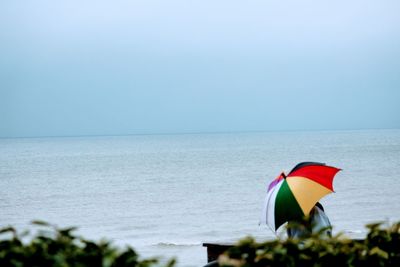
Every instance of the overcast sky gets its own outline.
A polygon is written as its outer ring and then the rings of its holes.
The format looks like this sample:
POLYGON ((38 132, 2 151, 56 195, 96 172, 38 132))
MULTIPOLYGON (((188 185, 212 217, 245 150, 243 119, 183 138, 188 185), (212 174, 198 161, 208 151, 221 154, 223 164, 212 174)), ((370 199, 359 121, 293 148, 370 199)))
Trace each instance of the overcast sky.
POLYGON ((370 0, 300 1, 296 0, 262 1, 208 0, 190 1, 145 0, 140 1, 72 1, 0 1, 0 137, 88 135, 107 135, 157 133, 350 129, 381 128, 400 128, 400 1, 370 0))

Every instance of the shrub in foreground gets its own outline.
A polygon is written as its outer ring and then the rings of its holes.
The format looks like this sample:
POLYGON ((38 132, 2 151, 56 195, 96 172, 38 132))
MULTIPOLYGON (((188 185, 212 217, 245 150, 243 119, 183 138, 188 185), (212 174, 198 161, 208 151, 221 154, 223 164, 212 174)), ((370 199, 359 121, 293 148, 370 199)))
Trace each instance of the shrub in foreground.
POLYGON ((112 246, 108 241, 93 242, 77 236, 73 234, 75 228, 68 228, 62 229, 44 222, 37 221, 32 223, 40 228, 33 237, 29 235, 29 232, 18 233, 13 227, 4 228, 0 230, 0 266, 4 267, 11 266, 69 267, 69 266, 78 267, 90 266, 97 267, 126 267, 130 266, 141 267, 152 267, 159 266, 172 267, 175 263, 173 259, 166 263, 161 264, 158 258, 140 259, 138 254, 130 246, 122 250, 112 246))
POLYGON ((276 240, 263 243, 257 243, 254 239, 250 238, 243 239, 236 245, 219 257, 218 262, 220 266, 228 266, 243 267, 252 266, 256 267, 279 266, 311 266, 315 267, 338 266, 400 266, 400 222, 389 226, 384 227, 381 223, 367 225, 368 233, 365 239, 359 240, 354 240, 345 238, 340 234, 328 239, 320 237, 320 233, 304 239, 296 239, 276 240))

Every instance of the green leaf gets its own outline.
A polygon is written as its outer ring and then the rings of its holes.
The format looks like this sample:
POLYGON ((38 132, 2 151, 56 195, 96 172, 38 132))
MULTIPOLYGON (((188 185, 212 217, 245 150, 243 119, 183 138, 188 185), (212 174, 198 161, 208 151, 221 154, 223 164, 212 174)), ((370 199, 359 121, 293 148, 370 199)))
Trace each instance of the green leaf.
POLYGON ((0 234, 12 232, 14 234, 16 234, 16 232, 15 228, 14 228, 10 226, 11 227, 5 227, 7 228, 0 229, 0 234))
POLYGON ((44 221, 39 220, 35 220, 30 223, 32 224, 42 226, 53 227, 52 225, 44 221))
POLYGON ((379 248, 379 247, 375 247, 370 250, 369 255, 377 255, 382 258, 387 259, 389 258, 389 254, 385 251, 379 248))

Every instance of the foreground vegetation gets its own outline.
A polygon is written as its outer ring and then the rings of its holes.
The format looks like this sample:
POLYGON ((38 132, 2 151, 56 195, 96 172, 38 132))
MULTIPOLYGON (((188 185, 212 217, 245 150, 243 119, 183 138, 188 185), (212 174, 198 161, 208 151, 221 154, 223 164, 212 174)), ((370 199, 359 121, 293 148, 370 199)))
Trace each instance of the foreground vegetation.
MULTIPOLYGON (((307 238, 276 240, 258 244, 253 238, 245 238, 218 258, 218 266, 246 267, 251 266, 257 267, 280 266, 317 266, 321 267, 332 266, 400 266, 400 222, 390 225, 384 225, 379 223, 367 225, 368 233, 365 239, 355 240, 347 239, 340 235, 329 238, 325 238, 317 233, 307 238)), ((48 266, 63 267, 69 266, 78 267, 90 266, 113 267, 126 266, 149 267, 171 267, 175 265, 174 258, 166 262, 162 262, 157 258, 141 259, 132 247, 122 249, 114 247, 107 241, 92 242, 74 234, 75 228, 59 228, 44 222, 35 221, 34 233, 25 232, 19 233, 12 227, 0 229, 0 266, 39 266, 44 267, 48 266)))
POLYGON ((321 233, 315 234, 307 238, 278 240, 262 243, 256 243, 254 239, 250 238, 243 239, 235 246, 219 257, 218 262, 220 266, 228 266, 243 267, 252 266, 256 267, 279 266, 315 266, 313 267, 337 266, 400 266, 400 222, 385 227, 380 223, 367 225, 368 233, 365 239, 359 240, 353 240, 345 238, 340 234, 331 238, 321 238, 321 233))
POLYGON ((14 266, 67 267, 67 266, 78 267, 90 266, 97 267, 126 267, 124 266, 150 267, 161 266, 170 267, 174 266, 174 260, 161 264, 158 258, 140 259, 138 254, 130 246, 122 250, 112 246, 108 241, 93 242, 74 235, 75 228, 68 228, 62 229, 44 222, 37 221, 32 223, 38 228, 36 232, 33 236, 28 232, 19 233, 12 227, 8 227, 0 230, 0 267, 14 266))

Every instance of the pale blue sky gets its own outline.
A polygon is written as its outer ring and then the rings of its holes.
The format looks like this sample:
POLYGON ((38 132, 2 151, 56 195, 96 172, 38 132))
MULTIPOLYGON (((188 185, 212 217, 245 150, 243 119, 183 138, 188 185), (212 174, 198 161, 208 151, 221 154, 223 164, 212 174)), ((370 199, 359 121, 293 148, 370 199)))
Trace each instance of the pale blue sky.
POLYGON ((400 1, 370 0, 348 1, 301 1, 289 0, 269 1, 201 0, 197 1, 155 0, 131 1, 37 1, 0 1, 0 137, 167 133, 346 129, 383 128, 400 128, 400 1))

